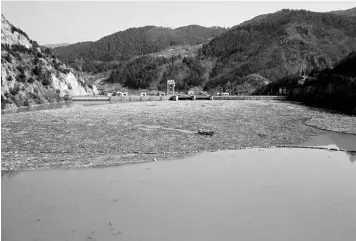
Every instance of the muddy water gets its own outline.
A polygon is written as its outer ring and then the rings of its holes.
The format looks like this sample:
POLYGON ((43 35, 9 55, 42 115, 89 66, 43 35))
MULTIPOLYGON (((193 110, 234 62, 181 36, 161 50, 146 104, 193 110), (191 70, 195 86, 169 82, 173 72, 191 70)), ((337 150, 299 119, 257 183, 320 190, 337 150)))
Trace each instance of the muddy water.
POLYGON ((184 160, 155 162, 110 168, 24 172, 2 177, 2 240, 12 241, 33 240, 194 240, 247 240, 331 241, 356 240, 356 164, 351 162, 347 153, 321 150, 295 149, 255 149, 201 154, 184 160))

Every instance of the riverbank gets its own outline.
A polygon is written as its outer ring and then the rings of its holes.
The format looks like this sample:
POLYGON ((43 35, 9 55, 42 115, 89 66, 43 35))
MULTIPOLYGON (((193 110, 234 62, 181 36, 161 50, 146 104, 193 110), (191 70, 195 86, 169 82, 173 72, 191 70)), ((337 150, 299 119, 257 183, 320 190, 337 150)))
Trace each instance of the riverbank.
POLYGON ((69 104, 73 101, 69 100, 60 100, 62 101, 44 103, 42 104, 31 104, 28 106, 13 107, 11 108, 1 109, 1 114, 16 113, 21 112, 34 110, 50 109, 53 107, 53 109, 59 108, 61 105, 68 104, 69 104))
POLYGON ((270 101, 211 101, 161 102, 137 102, 41 111, 6 115, 2 116, 2 171, 15 171, 41 169, 86 167, 91 166, 109 166, 128 163, 166 159, 174 159, 194 153, 225 149, 235 149, 254 146, 291 145, 302 143, 311 137, 323 133, 323 130, 300 124, 300 120, 307 118, 308 124, 333 129, 337 127, 345 132, 355 134, 356 118, 351 117, 340 124, 336 122, 343 120, 344 116, 320 111, 296 104, 286 102, 270 101), (214 131, 214 136, 197 135, 198 129, 214 131))

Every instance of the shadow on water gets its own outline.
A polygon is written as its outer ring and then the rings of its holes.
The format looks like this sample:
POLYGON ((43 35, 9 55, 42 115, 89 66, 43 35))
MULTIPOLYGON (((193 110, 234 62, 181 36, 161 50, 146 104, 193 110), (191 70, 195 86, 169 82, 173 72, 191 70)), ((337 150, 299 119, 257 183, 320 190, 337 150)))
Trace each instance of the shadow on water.
POLYGON ((325 131, 327 132, 320 135, 311 137, 309 140, 298 145, 305 146, 314 146, 330 148, 338 149, 342 150, 346 150, 351 162, 355 162, 356 160, 356 135, 347 134, 328 131, 325 131))
MULTIPOLYGON (((301 146, 310 146, 323 147, 333 149, 345 150, 351 162, 355 162, 356 160, 356 135, 344 133, 336 132, 332 131, 322 130, 323 132, 322 134, 315 136, 310 137, 307 141, 304 142, 299 144, 301 146)), ((302 125, 306 125, 305 123, 305 119, 304 118, 301 122, 302 125)), ((308 127, 310 127, 318 129, 318 128, 307 125, 308 127)))

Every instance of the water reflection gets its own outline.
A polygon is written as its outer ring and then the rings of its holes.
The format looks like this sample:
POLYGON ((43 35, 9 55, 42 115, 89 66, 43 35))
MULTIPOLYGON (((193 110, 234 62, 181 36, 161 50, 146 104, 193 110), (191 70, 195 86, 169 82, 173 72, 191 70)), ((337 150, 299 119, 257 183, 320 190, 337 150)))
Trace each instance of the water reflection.
POLYGON ((333 132, 330 131, 318 136, 314 136, 312 137, 307 141, 299 145, 317 146, 321 146, 331 148, 336 148, 351 151, 356 151, 356 135, 355 135, 333 132))
POLYGON ((356 210, 353 206, 356 202, 356 170, 344 152, 333 152, 322 150, 276 148, 278 149, 260 149, 206 153, 182 160, 169 162, 155 162, 111 168, 97 169, 62 170, 39 172, 26 172, 2 181, 2 238, 9 241, 34 240, 171 240, 231 240, 260 241, 264 240, 345 241, 354 240, 356 236, 356 210))
POLYGON ((356 160, 356 135, 347 134, 335 132, 327 131, 325 131, 325 133, 318 136, 314 136, 309 139, 309 140, 305 142, 300 144, 302 146, 317 146, 329 148, 334 148, 348 151, 347 154, 351 162, 355 162, 356 160))

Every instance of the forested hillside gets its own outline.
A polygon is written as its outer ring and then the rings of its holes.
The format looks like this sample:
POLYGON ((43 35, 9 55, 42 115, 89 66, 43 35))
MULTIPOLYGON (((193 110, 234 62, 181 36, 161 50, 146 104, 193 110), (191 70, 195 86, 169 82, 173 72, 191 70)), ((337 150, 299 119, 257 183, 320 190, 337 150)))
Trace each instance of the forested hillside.
POLYGON ((187 89, 198 86, 207 90, 237 92, 252 94, 255 88, 260 88, 266 83, 275 81, 287 76, 310 72, 312 69, 319 70, 333 66, 348 53, 356 49, 356 17, 332 13, 318 13, 301 10, 283 10, 275 13, 262 15, 234 27, 194 50, 196 54, 184 57, 187 53, 182 51, 181 57, 170 61, 171 53, 180 54, 175 50, 169 50, 164 54, 147 57, 138 57, 129 63, 121 63, 112 76, 110 81, 127 85, 133 88, 138 87, 143 88, 155 86, 162 87, 166 77, 175 78, 180 88, 187 89), (187 61, 194 64, 187 65, 187 61))
POLYGON ((177 46, 157 53, 147 55, 135 58, 129 61, 121 62, 113 72, 108 80, 109 83, 119 83, 123 86, 136 89, 141 88, 145 89, 162 90, 166 90, 166 83, 167 79, 172 79, 176 80, 176 88, 181 91, 184 91, 197 86, 202 88, 209 79, 210 72, 213 66, 212 61, 201 59, 198 57, 201 46, 177 46))
POLYGON ((114 61, 122 61, 127 60, 133 57, 160 51, 170 46, 192 44, 192 45, 199 44, 213 38, 226 31, 224 28, 216 27, 209 28, 196 25, 189 25, 191 26, 182 27, 174 29, 154 26, 148 26, 136 28, 132 28, 109 35, 95 42, 87 42, 74 44, 62 47, 54 48, 53 51, 58 54, 62 60, 76 67, 82 68, 86 71, 91 71, 96 66, 101 63, 106 63, 114 61))
POLYGON ((270 80, 274 81, 287 75, 310 71, 312 69, 321 69, 332 66, 339 60, 348 53, 356 49, 356 18, 351 16, 340 15, 332 13, 318 13, 301 10, 284 10, 271 14, 267 14, 232 28, 225 33, 215 38, 203 47, 202 51, 204 56, 217 58, 216 66, 214 68, 211 75, 211 81, 220 83, 227 82, 233 82, 237 77, 241 77, 252 73, 257 73, 270 80))
POLYGON ((351 9, 346 10, 342 10, 334 11, 330 12, 332 13, 340 15, 352 16, 356 16, 356 7, 351 9))
POLYGON ((356 115, 356 52, 354 51, 344 58, 333 68, 326 68, 319 71, 313 70, 305 80, 298 76, 286 76, 262 88, 257 91, 258 94, 265 94, 278 92, 279 88, 286 88, 290 99, 301 101, 307 104, 330 108, 336 110, 344 112, 348 114, 352 114, 356 115))

